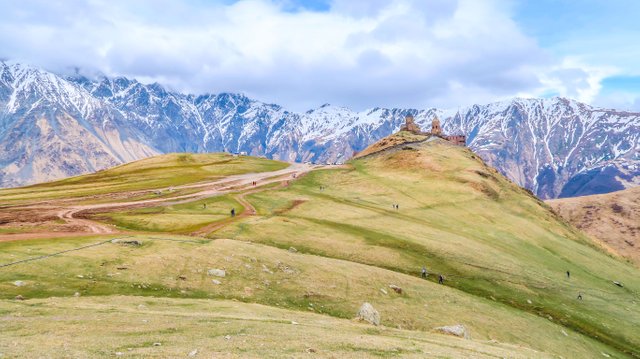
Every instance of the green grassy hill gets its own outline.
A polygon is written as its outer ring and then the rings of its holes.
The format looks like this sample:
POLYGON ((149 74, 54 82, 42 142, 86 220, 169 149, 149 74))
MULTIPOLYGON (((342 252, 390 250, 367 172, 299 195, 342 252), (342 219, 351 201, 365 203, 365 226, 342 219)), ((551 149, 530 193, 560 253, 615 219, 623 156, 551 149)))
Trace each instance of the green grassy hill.
MULTIPOLYGON (((484 164, 470 151, 438 140, 401 145, 391 137, 392 147, 379 146, 379 152, 369 151, 343 168, 319 169, 280 185, 243 189, 222 196, 180 204, 166 204, 91 214, 93 219, 116 224, 125 234, 0 242, 0 265, 50 254, 62 254, 0 268, 0 313, 11 326, 0 333, 0 353, 16 354, 8 343, 18 342, 36 356, 47 345, 46 333, 53 328, 52 317, 65 326, 59 340, 68 340, 68 352, 112 357, 117 351, 129 356, 184 356, 195 348, 200 353, 249 357, 308 356, 311 350, 322 356, 353 357, 405 356, 410 357, 631 357, 640 355, 640 270, 603 252, 594 242, 554 215, 546 205, 484 164), (381 327, 352 321, 362 302, 369 302, 381 313, 381 327), (433 328, 458 324, 466 326, 470 340, 440 334, 433 328), (256 213, 230 218, 224 216, 228 207, 248 203, 256 213), (128 236, 142 244, 134 246, 108 241, 128 236), (220 226, 199 223, 201 216, 211 216, 220 226), (225 277, 210 276, 209 269, 226 269, 225 277), (419 278, 422 265, 428 269, 428 279, 419 278), (391 285, 403 288, 400 294, 391 289, 391 285), (28 300, 13 301, 18 294, 28 300), (200 228, 199 236, 187 236, 200 228), (445 284, 437 284, 440 273, 445 284)), ((49 185, 52 195, 62 195, 55 190, 68 184, 49 185)), ((256 159, 238 158, 243 167, 256 159)))
MULTIPOLYGON (((164 189, 177 186, 224 178, 226 176, 255 172, 273 171, 286 168, 287 163, 246 156, 235 156, 224 153, 201 154, 179 153, 172 153, 153 157, 129 163, 91 174, 19 188, 0 190, 0 203, 23 203, 30 201, 114 194, 136 191, 149 192, 156 189, 164 189)), ((142 194, 139 199, 148 198, 142 194)))

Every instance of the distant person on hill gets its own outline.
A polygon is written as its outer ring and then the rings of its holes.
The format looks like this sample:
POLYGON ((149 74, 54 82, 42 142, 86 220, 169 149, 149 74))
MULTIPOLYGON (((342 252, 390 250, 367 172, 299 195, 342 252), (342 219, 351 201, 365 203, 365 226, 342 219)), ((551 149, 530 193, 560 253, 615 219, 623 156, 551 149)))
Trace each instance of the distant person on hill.
POLYGON ((203 209, 206 209, 207 207, 206 203, 204 204, 203 205, 203 209))
POLYGON ((235 217, 235 208, 232 208, 231 211, 231 216, 234 217, 235 217))
POLYGON ((583 300, 582 293, 581 295, 580 291, 577 297, 578 300, 583 300))
POLYGON ((566 273, 568 280, 570 277, 570 271, 567 270, 566 273))
POLYGON ((427 278, 427 271, 425 266, 422 267, 421 276, 423 278, 427 278))
POLYGON ((438 279, 439 284, 443 284, 444 283, 444 279, 443 275, 440 274, 439 277, 439 281, 438 279))

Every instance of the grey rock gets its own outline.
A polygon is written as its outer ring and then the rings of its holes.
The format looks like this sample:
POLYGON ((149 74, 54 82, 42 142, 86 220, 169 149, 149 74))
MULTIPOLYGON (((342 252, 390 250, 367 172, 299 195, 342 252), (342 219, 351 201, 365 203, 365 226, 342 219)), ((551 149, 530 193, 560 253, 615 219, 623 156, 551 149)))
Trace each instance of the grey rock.
POLYGON ((464 339, 469 339, 471 338, 468 332, 464 326, 460 324, 455 324, 457 325, 449 326, 444 326, 435 328, 435 330, 442 333, 456 336, 466 338, 464 339))
POLYGON ((208 275, 220 277, 225 277, 226 275, 226 271, 223 269, 209 269, 208 271, 208 275))
POLYGON ((380 325, 380 314, 370 303, 366 302, 362 304, 362 305, 358 311, 356 318, 377 326, 380 325))

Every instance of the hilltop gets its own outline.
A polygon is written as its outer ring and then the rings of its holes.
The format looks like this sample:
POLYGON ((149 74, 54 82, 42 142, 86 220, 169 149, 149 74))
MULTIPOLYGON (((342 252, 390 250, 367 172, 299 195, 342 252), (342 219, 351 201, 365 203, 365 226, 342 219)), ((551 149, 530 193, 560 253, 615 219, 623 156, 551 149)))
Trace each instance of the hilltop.
POLYGON ((605 194, 552 200, 547 202, 553 209, 569 222, 601 242, 617 254, 630 260, 640 266, 640 218, 640 187, 605 194))
POLYGON ((3 119, 0 129, 0 187, 19 186, 84 174, 155 155, 177 152, 236 152, 286 161, 325 163, 344 162, 363 149, 398 130, 407 115, 413 115, 418 125, 427 128, 433 118, 439 116, 445 133, 466 135, 469 147, 488 163, 519 185, 529 189, 541 198, 567 197, 615 191, 639 184, 640 172, 638 145, 640 138, 640 114, 594 107, 566 98, 536 99, 515 98, 511 100, 450 110, 430 108, 419 109, 378 107, 359 111, 328 104, 299 113, 235 93, 190 95, 171 91, 158 84, 146 84, 124 77, 108 78, 65 77, 26 65, 0 61, 0 113, 3 119))
MULTIPOLYGON (((187 175, 194 167, 176 157, 152 159, 153 168, 169 168, 174 175, 186 174, 180 183, 155 182, 155 176, 140 175, 131 188, 115 183, 115 197, 94 185, 95 194, 88 188, 100 178, 83 177, 32 188, 47 194, 44 203, 28 189, 1 190, 0 198, 13 204, 0 210, 4 223, 0 230, 13 233, 0 242, 0 310, 11 325, 0 333, 0 343, 19 342, 21 351, 38 356, 47 345, 69 355, 185 356, 196 348, 200 355, 225 355, 241 357, 305 356, 316 352, 319 356, 494 357, 628 357, 640 354, 640 343, 636 323, 640 322, 640 270, 606 253, 596 242, 559 218, 547 205, 488 166, 469 149, 438 140, 426 141, 402 133, 393 135, 343 166, 288 166, 280 162, 243 156, 217 155, 202 159, 207 175, 187 175), (380 313, 380 327, 354 320, 360 306, 367 301, 380 313), (53 218, 35 227, 15 225, 19 219, 47 208, 53 218), (467 338, 442 334, 436 327, 464 325, 467 338), (65 323, 58 337, 63 346, 46 340, 51 323, 65 323), (76 220, 74 236, 61 235, 51 240, 58 228, 76 220), (429 274, 425 280, 419 274, 424 265, 429 274), (25 239, 36 230, 40 239, 25 239)), ((110 171, 109 178, 141 173, 139 164, 110 171)), ((18 349, 0 346, 0 351, 10 356, 18 349)))

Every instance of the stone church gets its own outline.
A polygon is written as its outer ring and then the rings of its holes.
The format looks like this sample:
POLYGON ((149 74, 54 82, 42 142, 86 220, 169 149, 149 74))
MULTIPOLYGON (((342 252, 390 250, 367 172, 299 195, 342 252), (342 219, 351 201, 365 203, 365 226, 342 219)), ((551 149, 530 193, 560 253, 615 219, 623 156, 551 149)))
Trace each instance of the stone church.
POLYGON ((437 116, 432 120, 431 132, 422 132, 419 127, 415 122, 413 115, 407 115, 405 118, 405 124, 401 126, 400 131, 407 131, 415 134, 431 136, 436 136, 444 139, 456 145, 461 146, 466 146, 466 135, 448 135, 444 134, 442 130, 440 121, 437 116))

